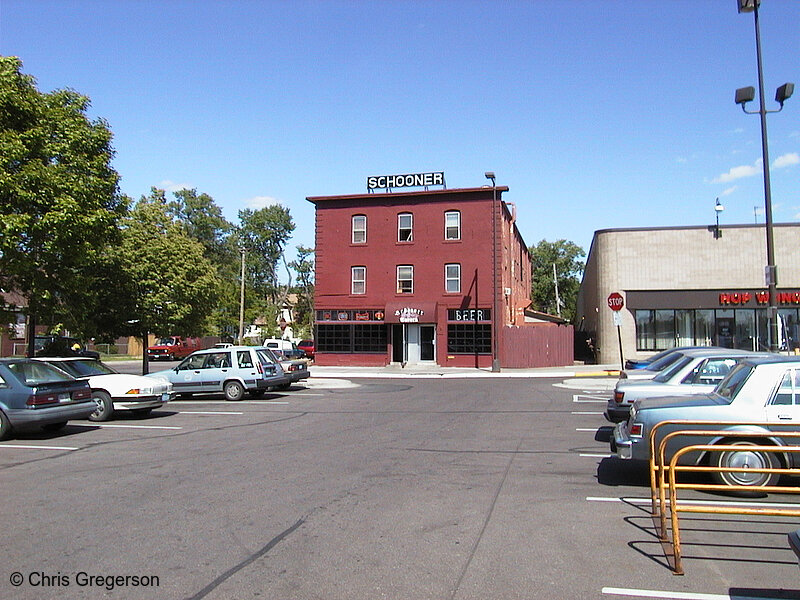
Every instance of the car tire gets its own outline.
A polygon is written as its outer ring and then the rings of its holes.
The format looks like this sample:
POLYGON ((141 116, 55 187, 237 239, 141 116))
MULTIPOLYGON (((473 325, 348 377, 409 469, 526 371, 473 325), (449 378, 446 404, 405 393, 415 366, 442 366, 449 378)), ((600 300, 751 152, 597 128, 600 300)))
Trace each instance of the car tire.
POLYGON ((224 391, 225 399, 228 401, 239 401, 243 398, 245 390, 241 383, 238 381, 233 380, 225 383, 223 390, 224 391))
POLYGON ((42 426, 42 430, 48 432, 56 432, 61 430, 67 425, 67 421, 63 421, 61 422, 51 423, 42 426))
POLYGON ((0 441, 8 439, 12 436, 13 428, 10 422, 4 412, 0 411, 0 441))
POLYGON ((107 392, 100 390, 92 392, 92 397, 97 405, 96 409, 88 418, 92 421, 105 421, 109 419, 113 413, 113 402, 110 396, 107 392))
MULTIPOLYGON (((743 446, 742 450, 731 451, 713 452, 711 458, 711 464, 716 467, 761 468, 776 468, 780 467, 778 458, 774 453, 748 450, 747 447, 761 445, 752 441, 742 440, 722 440, 721 444, 736 446, 743 446)), ((713 472, 712 475, 716 483, 729 486, 742 485, 757 487, 767 485, 776 485, 780 475, 776 473, 723 472, 713 472)), ((764 492, 752 492, 736 490, 731 493, 743 496, 762 496, 764 492)))
POLYGON ((151 408, 144 408, 140 409, 135 409, 131 411, 134 415, 141 418, 142 417, 147 417, 151 413, 153 409, 151 408))

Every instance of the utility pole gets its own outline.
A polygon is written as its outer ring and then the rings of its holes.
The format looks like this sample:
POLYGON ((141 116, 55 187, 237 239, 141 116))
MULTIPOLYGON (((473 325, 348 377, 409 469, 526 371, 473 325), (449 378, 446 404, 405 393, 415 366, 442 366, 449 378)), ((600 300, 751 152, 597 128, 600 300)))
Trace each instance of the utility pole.
POLYGON ((244 311, 245 289, 245 260, 246 252, 243 247, 241 250, 241 265, 240 288, 240 303, 239 326, 238 344, 243 344, 244 326, 244 311))

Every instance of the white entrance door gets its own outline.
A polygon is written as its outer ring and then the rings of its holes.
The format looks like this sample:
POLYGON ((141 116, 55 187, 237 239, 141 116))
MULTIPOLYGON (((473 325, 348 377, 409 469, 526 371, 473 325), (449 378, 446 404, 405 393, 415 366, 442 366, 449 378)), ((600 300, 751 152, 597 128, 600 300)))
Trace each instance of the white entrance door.
POLYGON ((416 324, 406 324, 406 337, 407 363, 414 364, 420 362, 421 357, 420 348, 420 325, 416 324))
POLYGON ((421 362, 435 362, 435 326, 431 325, 407 324, 405 331, 406 359, 407 363, 414 364, 421 362))

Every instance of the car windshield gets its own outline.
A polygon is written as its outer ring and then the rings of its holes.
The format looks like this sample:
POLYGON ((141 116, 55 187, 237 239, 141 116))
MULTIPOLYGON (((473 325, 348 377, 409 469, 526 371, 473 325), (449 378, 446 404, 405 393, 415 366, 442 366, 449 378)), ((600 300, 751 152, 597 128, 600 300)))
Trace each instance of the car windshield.
POLYGON ((40 384, 53 382, 68 381, 75 380, 70 375, 45 363, 37 361, 25 362, 12 363, 8 365, 9 369, 22 384, 29 386, 34 386, 40 384))
POLYGON ((677 354, 678 359, 670 365, 664 368, 653 380, 662 383, 669 381, 677 372, 681 370, 693 360, 691 357, 680 355, 682 354, 677 354), (683 356, 683 358, 679 357, 683 356))
POLYGON ((651 363, 647 368, 647 370, 659 372, 668 367, 680 359, 683 355, 679 352, 673 352, 664 356, 658 360, 651 363))
POLYGON ((716 394, 725 398, 731 402, 741 389, 755 367, 751 365, 739 363, 730 372, 718 385, 714 390, 716 394))
POLYGON ((98 375, 117 374, 114 370, 99 361, 91 360, 70 360, 68 361, 59 361, 55 366, 64 370, 74 377, 84 377, 98 375))
POLYGON ((176 341, 175 338, 169 337, 165 337, 167 338, 161 338, 157 341, 157 345, 162 345, 169 346, 176 345, 176 341))

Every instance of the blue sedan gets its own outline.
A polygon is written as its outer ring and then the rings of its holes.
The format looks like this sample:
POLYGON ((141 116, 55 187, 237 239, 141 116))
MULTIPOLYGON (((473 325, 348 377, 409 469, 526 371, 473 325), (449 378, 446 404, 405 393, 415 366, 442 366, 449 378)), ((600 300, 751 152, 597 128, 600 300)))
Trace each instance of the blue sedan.
POLYGON ((14 431, 40 427, 48 431, 56 431, 62 429, 70 419, 86 419, 98 408, 92 397, 91 389, 86 381, 79 381, 45 363, 28 359, 1 359, 0 364, 0 440, 10 438, 14 431))

